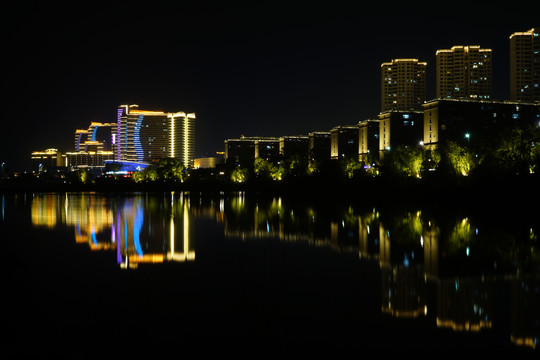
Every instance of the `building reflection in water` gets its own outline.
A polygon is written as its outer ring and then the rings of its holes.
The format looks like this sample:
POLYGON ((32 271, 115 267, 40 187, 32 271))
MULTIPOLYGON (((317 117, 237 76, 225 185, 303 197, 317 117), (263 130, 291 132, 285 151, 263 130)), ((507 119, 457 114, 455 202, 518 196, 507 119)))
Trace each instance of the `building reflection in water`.
POLYGON ((190 228, 190 209, 189 198, 185 198, 182 192, 177 196, 173 193, 167 194, 168 198, 149 196, 142 194, 115 198, 87 193, 79 194, 35 194, 31 207, 32 222, 34 226, 44 226, 50 228, 63 225, 74 228, 76 243, 86 244, 93 250, 115 250, 117 262, 121 268, 137 268, 140 263, 160 263, 166 261, 194 261, 195 253, 192 242, 192 232, 190 228))
MULTIPOLYGON (((420 211, 381 213, 375 208, 358 212, 350 207, 339 213, 323 213, 311 207, 287 207, 279 196, 265 202, 247 199, 242 192, 223 201, 220 208, 224 215, 225 235, 247 241, 270 238, 286 242, 304 241, 314 246, 325 247, 341 252, 357 252, 360 259, 378 262, 381 276, 381 312, 394 317, 409 318, 432 315, 437 327, 464 332, 476 332, 492 328, 494 320, 494 287, 502 285, 512 287, 512 324, 510 339, 514 344, 536 348, 540 339, 540 285, 537 277, 527 282, 519 271, 519 257, 495 259, 491 268, 486 268, 482 254, 489 252, 501 253, 506 245, 501 243, 501 249, 490 250, 478 248, 485 240, 488 244, 498 230, 484 231, 473 225, 468 218, 457 217, 447 220, 425 215, 420 211), (436 294, 435 302, 429 298, 430 294, 436 294), (466 268, 467 274, 459 273, 466 268)), ((514 235, 504 233, 505 242, 514 235)), ((536 234, 535 230, 531 228, 529 233, 536 234)))
MULTIPOLYGON (((516 345, 536 348, 540 339, 540 288, 538 277, 529 279, 520 272, 520 249, 513 248, 514 257, 504 256, 493 259, 492 265, 486 266, 482 253, 503 253, 512 234, 500 234, 497 229, 479 229, 469 218, 444 216, 443 219, 417 211, 384 211, 373 208, 359 210, 351 207, 338 212, 320 207, 298 205, 289 207, 281 197, 254 199, 241 192, 228 195, 222 194, 203 203, 202 198, 181 192, 157 195, 137 194, 114 197, 90 194, 51 194, 35 195, 31 205, 32 221, 35 226, 53 227, 61 225, 74 227, 76 243, 86 243, 92 250, 114 250, 119 267, 134 269, 141 263, 182 262, 195 260, 192 219, 200 217, 210 217, 223 224, 225 237, 249 241, 276 239, 283 242, 305 242, 316 247, 327 247, 337 252, 357 253, 361 261, 375 262, 379 264, 381 283, 381 313, 400 318, 412 318, 432 316, 437 326, 455 331, 473 332, 491 328, 494 323, 494 288, 502 283, 509 289, 511 304, 511 319, 510 340, 516 345), (496 248, 482 248, 482 244, 496 248)), ((529 228, 530 242, 523 245, 530 250, 530 244, 537 243, 537 229, 529 228)))

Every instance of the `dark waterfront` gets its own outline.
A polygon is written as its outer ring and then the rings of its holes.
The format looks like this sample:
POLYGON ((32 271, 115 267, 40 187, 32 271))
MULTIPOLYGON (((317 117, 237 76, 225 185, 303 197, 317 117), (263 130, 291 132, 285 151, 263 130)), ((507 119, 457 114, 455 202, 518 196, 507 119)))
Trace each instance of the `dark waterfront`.
POLYGON ((24 355, 82 357, 105 353, 114 355, 218 353, 257 356, 272 354, 351 351, 383 355, 399 353, 511 354, 537 356, 540 338, 540 254, 538 209, 512 208, 475 210, 365 204, 342 201, 297 201, 279 196, 254 196, 241 192, 206 194, 191 191, 151 193, 36 193, 0 195, 0 227, 7 271, 5 279, 7 354, 19 358, 24 355))

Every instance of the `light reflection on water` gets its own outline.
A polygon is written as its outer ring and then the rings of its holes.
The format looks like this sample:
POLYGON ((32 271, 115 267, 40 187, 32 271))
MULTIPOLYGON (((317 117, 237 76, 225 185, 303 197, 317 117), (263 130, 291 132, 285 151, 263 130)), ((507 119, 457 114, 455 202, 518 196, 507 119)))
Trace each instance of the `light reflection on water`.
POLYGON ((169 202, 160 197, 137 195, 118 198, 87 194, 36 194, 33 198, 31 208, 32 225, 39 227, 43 226, 51 229, 60 225, 73 227, 76 243, 86 244, 93 250, 113 250, 116 254, 116 259, 121 268, 137 268, 139 263, 161 263, 165 261, 194 261, 195 252, 190 244, 190 201, 182 193, 177 197, 172 193, 169 202))
POLYGON ((510 316, 511 320, 510 341, 517 345, 536 348, 540 339, 540 286, 536 275, 539 268, 538 229, 535 224, 518 224, 501 229, 488 223, 476 222, 467 216, 449 215, 440 216, 420 210, 396 211, 386 209, 345 207, 340 209, 288 204, 280 197, 261 199, 250 198, 244 193, 205 197, 181 192, 159 194, 102 195, 98 194, 35 194, 31 201, 31 217, 33 226, 53 229, 58 226, 72 227, 77 244, 87 244, 91 250, 114 252, 118 265, 124 269, 136 269, 140 263, 195 262, 197 247, 195 242, 196 218, 212 219, 223 227, 223 237, 245 242, 275 240, 286 243, 303 243, 341 253, 358 254, 359 261, 374 262, 379 265, 381 280, 381 313, 398 318, 414 318, 434 316, 437 327, 466 332, 476 332, 494 327, 494 287, 502 282, 507 285, 511 301, 510 316), (430 297, 430 287, 436 288, 435 302, 430 297))

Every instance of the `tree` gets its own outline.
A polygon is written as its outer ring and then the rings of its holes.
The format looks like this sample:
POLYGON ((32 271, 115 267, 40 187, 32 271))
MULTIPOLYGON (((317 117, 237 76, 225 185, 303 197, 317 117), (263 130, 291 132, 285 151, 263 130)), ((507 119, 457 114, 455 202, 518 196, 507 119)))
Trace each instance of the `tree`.
POLYGON ((459 176, 468 176, 475 167, 477 163, 476 158, 468 148, 460 146, 455 142, 451 141, 447 141, 442 152, 448 166, 450 170, 454 175, 459 176))
POLYGON ((270 178, 270 176, 273 164, 267 160, 259 157, 257 157, 254 162, 254 172, 257 178, 264 178, 262 179, 270 178))
POLYGON ((428 150, 424 149, 423 153, 422 164, 422 170, 423 172, 436 170, 438 167, 441 160, 441 154, 439 150, 438 149, 432 150, 428 150))
POLYGON ((269 161, 265 159, 259 157, 255 159, 254 166, 254 172, 257 178, 262 179, 282 180, 285 174, 285 168, 283 165, 283 160, 278 166, 269 161))
POLYGON ((143 182, 146 178, 144 173, 144 169, 143 171, 137 171, 133 172, 132 177, 133 181, 134 181, 137 183, 143 182))
POLYGON ((387 172, 394 176, 417 177, 421 177, 421 172, 423 160, 423 153, 421 148, 415 146, 413 147, 406 147, 396 146, 390 151, 386 152, 383 161, 383 166, 387 172))
POLYGON ((143 170, 144 172, 145 179, 151 181, 155 181, 159 178, 157 170, 155 166, 149 165, 143 170))
POLYGON ((500 136, 500 140, 497 147, 494 152, 497 166, 505 172, 513 174, 526 174, 535 172, 540 159, 540 128, 536 127, 527 129, 523 129, 515 127, 509 131, 505 132, 500 136))
POLYGON ((231 180, 236 183, 242 183, 246 181, 248 176, 248 169, 238 167, 233 170, 231 174, 231 180))
POLYGON ((83 184, 91 184, 95 182, 95 180, 93 174, 86 169, 84 168, 82 168, 78 170, 77 175, 78 180, 83 184))
POLYGON ((288 171, 288 175, 293 176, 300 176, 308 174, 308 158, 304 155, 299 154, 295 154, 290 156, 286 159, 288 171))
POLYGON ((286 172, 284 166, 282 165, 275 165, 271 167, 270 175, 273 181, 274 180, 278 180, 278 181, 282 180, 285 175, 286 172))
POLYGON ((185 169, 183 165, 179 159, 175 158, 167 158, 163 159, 160 159, 156 165, 157 174, 160 179, 164 180, 168 180, 179 181, 183 182, 184 179, 185 169))
POLYGON ((350 179, 354 177, 358 171, 360 171, 362 167, 362 165, 358 159, 354 158, 348 158, 344 160, 343 159, 342 167, 343 165, 343 170, 346 177, 350 179))

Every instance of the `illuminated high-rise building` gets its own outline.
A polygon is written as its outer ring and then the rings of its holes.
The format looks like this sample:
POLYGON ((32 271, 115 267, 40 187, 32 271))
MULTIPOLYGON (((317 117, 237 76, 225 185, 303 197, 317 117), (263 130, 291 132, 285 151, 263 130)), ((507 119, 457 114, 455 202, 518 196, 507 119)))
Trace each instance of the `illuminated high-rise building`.
POLYGON ((517 101, 531 102, 540 101, 540 29, 536 28, 523 32, 515 32, 510 37, 510 100, 517 101))
POLYGON ((181 112, 171 113, 160 111, 140 110, 137 105, 121 105, 117 110, 117 124, 116 137, 114 141, 116 145, 116 159, 120 161, 145 162, 170 157, 180 159, 184 166, 187 167, 193 164, 195 140, 195 114, 181 112))
POLYGON ((421 62, 417 59, 394 59, 390 62, 385 62, 381 64, 381 112, 387 111, 398 110, 408 111, 413 110, 421 110, 426 96, 426 72, 427 62, 421 62))
POLYGON ((454 46, 450 49, 443 49, 437 50, 436 55, 437 81, 436 92, 437 98, 464 98, 484 100, 491 99, 492 95, 492 49, 484 49, 477 45, 471 46, 454 46))

